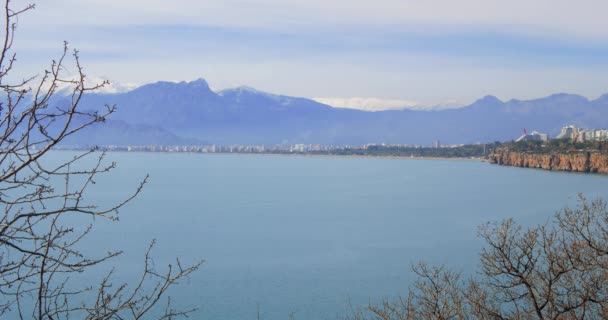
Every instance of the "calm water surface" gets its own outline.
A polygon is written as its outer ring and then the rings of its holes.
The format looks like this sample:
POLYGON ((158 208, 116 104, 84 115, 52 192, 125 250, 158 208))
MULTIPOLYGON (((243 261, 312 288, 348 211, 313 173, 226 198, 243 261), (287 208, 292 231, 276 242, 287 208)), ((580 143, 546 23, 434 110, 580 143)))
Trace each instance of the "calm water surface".
MULTIPOLYGON (((472 161, 415 160, 403 159, 307 157, 139 153, 109 153, 109 159, 118 163, 117 169, 97 181, 94 200, 104 204, 118 199, 134 189, 139 179, 149 172, 151 179, 140 196, 120 212, 120 222, 112 224, 97 220, 94 235, 83 245, 90 250, 124 249, 126 254, 116 261, 119 277, 130 278, 142 267, 142 254, 151 238, 158 239, 158 244, 154 252, 156 265, 162 267, 178 256, 185 262, 206 259, 204 267, 172 293, 177 304, 200 307, 193 319, 255 319, 258 305, 262 319, 286 319, 292 311, 297 319, 335 319, 344 314, 349 303, 356 306, 405 293, 411 278, 410 265, 419 261, 442 263, 466 272, 475 267, 481 243, 476 237, 477 227, 483 222, 512 217, 525 224, 546 221, 558 209, 575 204, 577 193, 583 192, 589 197, 608 196, 608 176, 552 172, 498 166, 472 161)), ((58 152, 51 155, 53 161, 72 156, 69 152, 58 152)))

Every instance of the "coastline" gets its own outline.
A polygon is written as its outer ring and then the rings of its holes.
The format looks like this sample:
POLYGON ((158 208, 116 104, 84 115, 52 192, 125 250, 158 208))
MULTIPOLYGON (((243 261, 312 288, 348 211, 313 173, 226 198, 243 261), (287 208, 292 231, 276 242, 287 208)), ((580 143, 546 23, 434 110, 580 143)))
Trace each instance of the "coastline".
POLYGON ((571 172, 599 174, 605 175, 608 174, 608 155, 597 151, 565 152, 537 153, 514 151, 503 149, 495 152, 488 157, 488 162, 492 164, 524 168, 532 168, 550 171, 571 172))
MULTIPOLYGON (((414 160, 437 161, 441 160, 462 161, 488 162, 487 158, 473 157, 436 157, 414 156, 384 155, 351 155, 329 154, 292 153, 264 153, 242 152, 181 152, 159 151, 136 151, 114 150, 104 150, 108 153, 124 153, 147 154, 157 153, 160 154, 188 154, 208 156, 219 155, 229 155, 242 156, 246 155, 269 156, 299 157, 326 158, 359 158, 366 159, 370 158, 404 160, 414 160)), ((85 152, 89 150, 75 149, 57 149, 52 151, 69 152, 85 152)), ((102 148, 96 152, 104 151, 102 148)))

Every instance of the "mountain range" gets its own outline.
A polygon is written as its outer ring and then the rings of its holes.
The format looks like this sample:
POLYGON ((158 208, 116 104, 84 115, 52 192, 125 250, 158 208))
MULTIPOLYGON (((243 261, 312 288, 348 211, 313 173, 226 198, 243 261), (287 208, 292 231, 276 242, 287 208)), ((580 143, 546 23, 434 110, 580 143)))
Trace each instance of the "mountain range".
POLYGON ((407 144, 429 145, 435 140, 450 144, 501 141, 509 141, 518 137, 524 128, 556 135, 562 126, 570 124, 588 128, 608 128, 608 94, 594 100, 572 94, 557 94, 534 100, 516 100, 502 101, 492 96, 486 96, 467 106, 455 109, 425 111, 417 110, 394 110, 373 112, 350 109, 338 109, 309 99, 265 93, 248 87, 242 87, 215 92, 211 90, 205 80, 200 79, 190 82, 159 82, 145 85, 130 91, 121 93, 89 93, 83 99, 79 107, 83 110, 96 110, 107 104, 117 106, 118 111, 110 116, 106 123, 93 126, 66 142, 72 144, 119 144, 262 144, 266 145, 302 143, 310 144, 357 145, 372 143, 407 144))

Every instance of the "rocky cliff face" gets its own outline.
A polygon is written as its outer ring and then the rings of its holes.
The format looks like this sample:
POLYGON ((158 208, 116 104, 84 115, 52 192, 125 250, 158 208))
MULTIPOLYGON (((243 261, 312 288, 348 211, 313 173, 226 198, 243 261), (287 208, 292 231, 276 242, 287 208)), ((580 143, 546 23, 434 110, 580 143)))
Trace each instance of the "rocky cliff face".
POLYGON ((587 172, 608 174, 608 154, 593 152, 559 153, 551 154, 542 154, 515 152, 508 150, 498 150, 489 156, 488 162, 495 164, 531 168, 538 168, 548 170, 587 172))

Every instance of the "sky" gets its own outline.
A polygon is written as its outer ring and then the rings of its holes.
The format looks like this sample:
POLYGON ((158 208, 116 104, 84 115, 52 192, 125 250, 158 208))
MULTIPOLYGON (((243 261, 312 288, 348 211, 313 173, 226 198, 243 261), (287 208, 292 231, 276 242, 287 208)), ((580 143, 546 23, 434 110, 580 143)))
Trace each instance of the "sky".
MULTIPOLYGON (((448 107, 468 104, 490 93, 503 100, 537 98, 560 92, 577 93, 593 99, 608 92, 608 26, 608 1, 602 0, 457 0, 380 0, 370 1, 348 0, 171 0, 38 0, 35 10, 19 17, 15 48, 19 58, 18 72, 26 75, 39 73, 60 53, 64 39, 79 51, 87 75, 112 80, 120 89, 157 81, 187 81, 204 77, 215 90, 245 85, 268 92, 315 99, 341 107, 353 107, 373 110, 399 108, 400 104, 414 108, 448 107)), ((12 7, 17 8, 31 1, 15 0, 12 7)))

